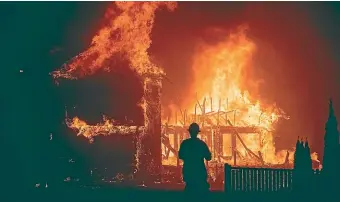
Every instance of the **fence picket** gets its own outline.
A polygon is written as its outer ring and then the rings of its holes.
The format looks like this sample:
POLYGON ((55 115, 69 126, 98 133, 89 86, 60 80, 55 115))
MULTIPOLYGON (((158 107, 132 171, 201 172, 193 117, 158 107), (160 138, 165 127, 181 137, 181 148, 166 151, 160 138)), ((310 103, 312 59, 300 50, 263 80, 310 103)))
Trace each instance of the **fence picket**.
MULTIPOLYGON (((225 192, 242 192, 240 191, 248 192, 274 192, 291 191, 293 188, 292 184, 293 178, 293 169, 277 169, 259 168, 255 168, 233 167, 226 164, 224 169, 225 173, 225 181, 224 179, 225 187, 225 192)), ((320 172, 314 172, 314 176, 317 178, 319 176, 320 172)))

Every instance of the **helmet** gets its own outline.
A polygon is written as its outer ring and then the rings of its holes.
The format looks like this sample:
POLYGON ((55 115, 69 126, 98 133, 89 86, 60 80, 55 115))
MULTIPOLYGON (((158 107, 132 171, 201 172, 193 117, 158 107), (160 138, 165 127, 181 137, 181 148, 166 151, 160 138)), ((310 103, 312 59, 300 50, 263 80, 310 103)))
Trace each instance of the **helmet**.
POLYGON ((188 131, 191 132, 197 132, 197 133, 201 132, 198 124, 196 123, 192 123, 189 127, 188 131))

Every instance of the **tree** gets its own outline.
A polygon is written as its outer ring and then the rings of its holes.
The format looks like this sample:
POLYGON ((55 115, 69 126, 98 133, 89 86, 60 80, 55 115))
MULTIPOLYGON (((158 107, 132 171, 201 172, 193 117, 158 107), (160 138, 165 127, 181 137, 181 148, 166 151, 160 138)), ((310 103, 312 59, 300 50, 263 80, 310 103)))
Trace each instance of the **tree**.
POLYGON ((293 189, 298 192, 302 189, 300 189, 302 186, 302 182, 303 164, 303 144, 299 137, 296 143, 296 146, 294 156, 294 161, 293 180, 293 189))
POLYGON ((298 136, 298 139, 296 143, 295 151, 294 156, 294 170, 298 170, 301 166, 301 152, 302 144, 298 136))
POLYGON ((336 184, 337 184, 339 179, 339 173, 338 175, 339 169, 339 163, 338 159, 339 149, 339 140, 338 123, 336 118, 334 114, 334 108, 333 110, 332 100, 330 100, 329 105, 329 116, 327 121, 325 127, 326 132, 324 138, 324 147, 323 168, 322 173, 325 185, 324 187, 329 191, 327 192, 334 192, 337 188, 331 185, 336 184))
POLYGON ((308 177, 310 177, 309 175, 311 174, 313 169, 311 155, 310 148, 308 142, 308 141, 306 138, 305 145, 304 156, 305 160, 304 162, 304 166, 306 170, 306 175, 307 173, 308 177))
POLYGON ((329 116, 327 121, 325 127, 326 132, 324 138, 324 146, 323 167, 323 172, 327 175, 333 175, 337 172, 338 168, 338 164, 339 164, 336 158, 339 150, 339 140, 338 123, 336 118, 334 114, 334 108, 333 110, 332 100, 330 100, 329 105, 329 116))
POLYGON ((310 150, 309 145, 307 139, 305 141, 298 139, 296 145, 296 149, 294 157, 294 169, 293 174, 294 186, 294 190, 299 192, 302 191, 306 191, 308 190, 310 186, 309 182, 312 174, 312 160, 310 154, 310 150))

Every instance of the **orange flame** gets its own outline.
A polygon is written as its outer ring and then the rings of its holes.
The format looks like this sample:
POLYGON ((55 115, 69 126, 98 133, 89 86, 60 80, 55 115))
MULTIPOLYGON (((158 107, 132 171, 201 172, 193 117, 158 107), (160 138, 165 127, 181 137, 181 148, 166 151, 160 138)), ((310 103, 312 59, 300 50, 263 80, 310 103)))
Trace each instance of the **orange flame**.
MULTIPOLYGON (((202 44, 196 53, 193 58, 193 63, 194 81, 191 87, 191 95, 186 98, 183 105, 190 109, 192 114, 200 115, 215 112, 234 112, 227 119, 232 120, 233 125, 239 127, 247 127, 252 126, 260 129, 259 134, 239 134, 239 138, 243 141, 239 140, 236 145, 237 151, 244 159, 237 165, 254 165, 259 162, 254 161, 253 156, 249 155, 249 150, 255 153, 260 152, 264 163, 269 164, 284 164, 287 160, 291 166, 294 160, 294 151, 290 150, 287 156, 287 150, 276 151, 272 131, 274 131, 279 118, 289 119, 282 110, 278 108, 274 105, 268 106, 261 105, 261 101, 252 99, 249 91, 242 90, 241 87, 244 82, 244 72, 254 67, 253 58, 256 53, 256 44, 247 35, 248 26, 239 26, 237 30, 233 32, 223 40, 215 45, 202 44), (206 101, 206 98, 210 98, 210 102, 206 102, 203 111, 196 113, 197 101, 206 101), (248 151, 243 145, 247 145, 248 151)), ((223 155, 228 155, 228 148, 231 144, 230 136, 223 136, 223 155)), ((205 124, 209 126, 217 126, 217 121, 209 119, 205 124)), ((317 153, 312 153, 311 157, 313 161, 319 162, 317 153)), ((219 122, 220 127, 229 124, 219 122)))
MULTIPOLYGON (((193 58, 193 64, 194 80, 191 89, 191 95, 185 98, 183 105, 189 109, 191 114, 201 115, 219 111, 229 113, 228 117, 229 123, 219 121, 218 125, 225 126, 232 124, 238 127, 255 127, 260 129, 260 134, 239 134, 239 139, 243 139, 237 142, 236 146, 238 153, 244 158, 245 162, 238 162, 238 165, 243 164, 251 165, 257 163, 253 161, 253 155, 249 155, 249 150, 253 151, 256 155, 260 151, 264 162, 270 164, 283 164, 286 160, 286 151, 280 151, 276 152, 272 133, 280 117, 288 118, 283 111, 274 105, 270 106, 263 106, 259 100, 253 100, 249 91, 242 90, 241 87, 245 79, 244 74, 250 68, 254 68, 253 57, 256 53, 256 43, 246 36, 247 26, 241 26, 236 30, 215 45, 211 45, 202 43, 193 58), (243 147, 244 143, 250 149, 248 150, 243 147), (204 108, 203 110, 197 110, 197 108, 204 108), (200 107, 196 104, 199 100, 200 107)), ((223 155, 228 155, 231 143, 230 135, 228 136, 224 135, 223 140, 223 155)), ((205 126, 216 126, 217 122, 216 118, 212 118, 205 122, 205 126)), ((289 161, 293 162, 293 155, 289 155, 289 161)))
MULTIPOLYGON (((85 51, 72 59, 67 63, 63 65, 62 69, 51 73, 54 79, 60 78, 73 79, 93 74, 100 69, 108 71, 113 67, 108 65, 108 62, 118 55, 129 61, 129 66, 137 72, 141 76, 152 76, 161 77, 165 74, 162 68, 158 67, 151 62, 147 51, 151 44, 150 34, 154 24, 155 11, 163 6, 172 12, 177 6, 177 2, 115 2, 114 4, 119 11, 118 17, 110 7, 104 16, 109 19, 109 24, 100 30, 96 36, 92 40, 91 46, 85 51)), ((76 117, 72 120, 66 119, 67 126, 79 132, 77 135, 83 135, 93 142, 93 137, 97 135, 109 135, 114 133, 127 134, 138 131, 143 135, 145 127, 129 126, 116 126, 113 120, 104 119, 104 123, 100 123, 94 126, 90 125, 76 117)), ((140 136, 136 144, 137 148, 136 158, 137 162, 136 166, 139 167, 139 157, 141 154, 141 138, 144 136, 140 136)), ((152 103, 143 96, 141 107, 145 108, 152 103)), ((147 127, 149 122, 148 118, 145 113, 145 126, 147 127)), ((148 78, 144 79, 144 85, 147 86, 148 78)), ((155 85, 162 85, 158 81, 155 85)), ((147 91, 151 89, 143 89, 147 91)))
POLYGON ((107 119, 104 115, 103 119, 104 121, 103 123, 99 123, 95 125, 89 125, 84 121, 79 119, 78 117, 74 117, 72 120, 68 119, 66 121, 67 126, 72 129, 78 131, 77 136, 82 135, 87 138, 92 142, 94 137, 98 135, 109 135, 113 134, 126 135, 134 134, 137 132, 142 132, 144 128, 145 127, 131 126, 115 125, 115 120, 111 120, 107 119))
MULTIPOLYGON (((90 75, 101 69, 111 70, 112 66, 107 67, 105 62, 112 59, 115 55, 119 54, 127 59, 130 63, 130 67, 135 70, 141 76, 147 74, 151 74, 160 76, 164 75, 162 68, 155 66, 150 60, 147 51, 151 44, 150 34, 154 23, 155 11, 161 7, 165 7, 172 12, 177 6, 177 2, 114 2, 115 5, 118 10, 118 17, 111 7, 106 12, 105 17, 109 19, 109 24, 100 30, 97 35, 93 38, 91 45, 87 50, 73 58, 68 63, 64 64, 62 69, 52 72, 53 79, 59 78, 76 79, 83 76, 90 75)), ((93 126, 88 125, 86 122, 81 120, 77 117, 72 120, 66 119, 68 127, 78 131, 78 135, 83 135, 91 140, 95 136, 101 134, 106 135, 114 131, 115 123, 110 120, 104 118, 104 122, 93 126)), ((148 105, 144 98, 139 105, 144 108, 148 105)), ((162 85, 159 81, 156 85, 162 85)), ((144 82, 148 82, 147 77, 144 82)), ((148 119, 144 121, 148 124, 148 119)))
MULTIPOLYGON (((246 70, 254 66, 252 59, 256 52, 256 44, 246 36, 247 27, 241 25, 237 31, 232 33, 221 42, 216 45, 211 46, 204 43, 194 56, 193 71, 194 69, 194 81, 191 88, 193 93, 199 93, 198 98, 200 100, 211 97, 214 103, 207 102, 205 113, 212 111, 217 111, 219 107, 219 100, 221 100, 220 111, 236 110, 237 121, 234 123, 238 126, 260 126, 268 130, 274 129, 274 125, 280 117, 284 116, 283 111, 272 106, 261 107, 260 101, 252 101, 249 91, 243 91, 240 87, 245 79, 243 75, 246 70)), ((187 97, 186 103, 192 103, 187 106, 193 109, 196 102, 192 97, 187 97)))
MULTIPOLYGON (((248 91, 242 91, 241 85, 244 81, 243 73, 249 68, 254 66, 252 59, 256 52, 256 44, 246 36, 246 27, 240 27, 237 31, 232 33, 222 41, 215 45, 202 44, 201 48, 194 56, 193 68, 194 72, 194 82, 191 88, 192 94, 185 100, 184 105, 194 113, 196 99, 200 101, 210 97, 216 102, 207 103, 205 112, 222 111, 228 112, 232 110, 236 111, 234 125, 242 127, 253 126, 261 129, 261 136, 254 134, 239 134, 250 150, 261 152, 266 163, 275 164, 284 163, 286 151, 276 151, 272 133, 280 117, 287 118, 283 111, 273 106, 263 106, 260 101, 253 100, 248 91), (197 91, 198 95, 194 98, 197 91)), ((134 69, 139 75, 152 74, 161 76, 165 74, 162 68, 156 66, 151 62, 147 51, 151 44, 150 34, 153 27, 156 10, 163 6, 172 12, 178 5, 174 2, 115 2, 118 12, 118 16, 109 8, 105 15, 110 21, 108 25, 101 29, 93 39, 90 47, 63 66, 60 70, 51 73, 54 78, 60 78, 75 79, 92 74, 100 69, 109 70, 114 67, 107 65, 109 61, 119 54, 130 62, 130 68, 134 69)), ((76 117, 71 120, 66 120, 68 127, 78 131, 78 135, 82 135, 91 140, 97 135, 107 135, 115 133, 126 134, 143 131, 146 127, 128 126, 117 126, 114 121, 104 118, 104 122, 92 126, 76 117)), ((237 147, 241 155, 246 157, 246 164, 254 164, 246 152, 238 142, 237 147)), ((144 109, 149 104, 144 101, 141 105, 144 109)), ((230 140, 224 139, 224 145, 230 144, 230 140)), ((293 162, 292 151, 288 161, 293 162)), ((216 120, 209 124, 216 125, 216 120)), ((147 126, 148 120, 144 120, 147 126)))
POLYGON ((118 54, 126 58, 130 63, 130 67, 134 69, 139 74, 150 73, 163 74, 163 70, 152 63, 149 58, 147 51, 151 44, 150 34, 154 23, 155 11, 164 5, 168 10, 173 11, 177 6, 176 2, 116 2, 114 3, 119 10, 119 15, 114 17, 112 9, 108 9, 105 16, 110 18, 109 24, 100 30, 96 36, 92 40, 91 46, 85 51, 74 58, 60 70, 53 72, 52 75, 55 79, 61 77, 71 79, 93 74, 100 69, 106 69, 108 70, 114 67, 107 66, 106 61, 110 60, 118 54))

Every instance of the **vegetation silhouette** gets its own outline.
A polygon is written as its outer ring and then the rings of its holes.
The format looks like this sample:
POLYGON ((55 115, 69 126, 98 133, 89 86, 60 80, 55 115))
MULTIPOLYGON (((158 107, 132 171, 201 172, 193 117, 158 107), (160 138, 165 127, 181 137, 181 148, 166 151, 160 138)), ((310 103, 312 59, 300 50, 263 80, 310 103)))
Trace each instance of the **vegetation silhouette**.
POLYGON ((329 114, 328 119, 325 126, 324 145, 323 167, 322 169, 323 187, 324 191, 329 192, 336 192, 338 188, 337 189, 337 184, 339 181, 339 162, 338 157, 340 149, 339 140, 338 123, 334 113, 333 104, 332 99, 330 99, 329 104, 329 114))

